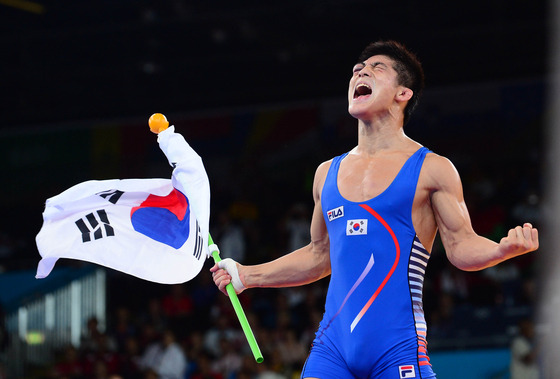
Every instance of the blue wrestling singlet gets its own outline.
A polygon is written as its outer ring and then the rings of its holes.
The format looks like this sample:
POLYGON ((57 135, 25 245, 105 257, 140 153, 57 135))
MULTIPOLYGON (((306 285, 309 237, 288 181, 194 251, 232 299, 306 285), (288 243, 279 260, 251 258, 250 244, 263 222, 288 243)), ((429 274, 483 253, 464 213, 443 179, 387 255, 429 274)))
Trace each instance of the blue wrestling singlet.
POLYGON ((435 378, 427 353, 426 326, 422 303, 422 292, 424 276, 429 254, 417 238, 412 222, 411 213, 419 175, 425 157, 429 150, 425 146, 414 153, 406 162, 388 188, 379 195, 365 202, 351 202, 342 197, 338 190, 337 179, 340 163, 347 154, 334 158, 329 169, 322 192, 321 203, 330 241, 331 275, 323 319, 318 330, 309 356, 302 373, 302 378, 311 377, 326 379, 359 379, 435 378))

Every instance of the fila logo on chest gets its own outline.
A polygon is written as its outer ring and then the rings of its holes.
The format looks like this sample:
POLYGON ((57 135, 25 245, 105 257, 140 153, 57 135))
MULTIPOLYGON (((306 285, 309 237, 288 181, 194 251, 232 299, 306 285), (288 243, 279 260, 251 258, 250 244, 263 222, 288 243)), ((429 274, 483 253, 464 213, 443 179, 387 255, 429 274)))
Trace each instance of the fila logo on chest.
POLYGON ((344 216, 344 208, 345 207, 341 206, 328 211, 327 212, 327 217, 329 222, 344 216))

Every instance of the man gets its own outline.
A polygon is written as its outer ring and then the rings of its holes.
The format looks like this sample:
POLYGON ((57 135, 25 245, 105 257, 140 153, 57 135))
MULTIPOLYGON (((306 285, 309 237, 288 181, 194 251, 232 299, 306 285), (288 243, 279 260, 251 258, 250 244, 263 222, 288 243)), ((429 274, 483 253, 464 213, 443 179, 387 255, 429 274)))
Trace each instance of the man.
POLYGON ((166 379, 183 379, 187 368, 187 361, 184 353, 179 344, 175 343, 175 334, 169 329, 164 331, 160 341, 157 341, 147 347, 139 362, 139 366, 143 369, 146 377, 155 373, 157 378, 166 379))
POLYGON ((366 46, 353 70, 348 93, 349 113, 358 120, 358 145, 348 153, 323 163, 317 169, 313 185, 314 209, 312 219, 310 244, 278 259, 261 265, 244 266, 227 259, 211 268, 215 283, 224 294, 226 284, 231 282, 238 293, 250 287, 283 287, 307 284, 331 274, 324 315, 302 374, 302 378, 340 379, 351 378, 435 378, 427 354, 426 329, 422 306, 422 289, 425 269, 438 228, 450 263, 463 270, 480 270, 538 248, 538 232, 528 223, 509 231, 499 244, 477 235, 473 230, 464 200, 459 175, 450 161, 428 150, 406 136, 402 128, 413 111, 423 87, 423 70, 416 57, 395 41, 382 41, 366 46))

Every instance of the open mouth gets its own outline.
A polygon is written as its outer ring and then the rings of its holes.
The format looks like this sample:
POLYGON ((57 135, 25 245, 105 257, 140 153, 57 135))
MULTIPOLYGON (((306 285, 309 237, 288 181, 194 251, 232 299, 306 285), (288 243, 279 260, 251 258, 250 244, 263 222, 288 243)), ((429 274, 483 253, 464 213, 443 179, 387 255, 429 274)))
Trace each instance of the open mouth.
POLYGON ((353 97, 355 99, 360 97, 361 96, 366 96, 371 94, 372 93, 372 89, 368 85, 364 83, 359 83, 355 88, 354 94, 353 97))

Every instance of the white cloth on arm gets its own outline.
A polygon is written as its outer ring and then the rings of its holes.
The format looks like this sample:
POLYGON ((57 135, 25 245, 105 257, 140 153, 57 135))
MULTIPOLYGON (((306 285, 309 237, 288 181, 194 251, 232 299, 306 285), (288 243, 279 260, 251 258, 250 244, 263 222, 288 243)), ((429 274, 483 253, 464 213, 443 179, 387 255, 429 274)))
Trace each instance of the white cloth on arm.
POLYGON ((231 282, 236 292, 237 293, 241 292, 246 289, 246 288, 240 279, 238 271, 236 262, 230 258, 226 258, 218 263, 218 267, 225 270, 230 274, 232 278, 231 282))

